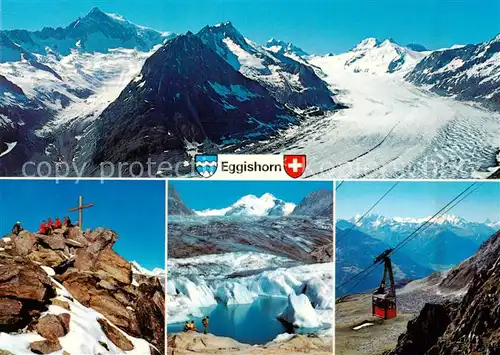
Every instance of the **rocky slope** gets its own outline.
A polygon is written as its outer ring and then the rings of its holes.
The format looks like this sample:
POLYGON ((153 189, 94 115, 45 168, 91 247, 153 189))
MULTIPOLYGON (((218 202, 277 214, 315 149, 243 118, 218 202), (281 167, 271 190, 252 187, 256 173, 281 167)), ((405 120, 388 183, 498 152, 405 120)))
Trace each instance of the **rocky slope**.
POLYGON ((472 100, 481 102, 498 109, 500 105, 500 34, 491 40, 474 45, 470 45, 433 52, 416 65, 414 69, 406 76, 407 80, 418 85, 422 85, 441 95, 452 96, 460 100, 472 100))
POLYGON ((128 352, 132 354, 156 353, 163 354, 165 349, 164 338, 165 315, 164 310, 164 291, 158 279, 143 277, 134 280, 131 264, 117 254, 112 248, 118 237, 112 230, 100 229, 83 232, 76 226, 65 231, 57 230, 50 236, 21 232, 19 236, 8 235, 0 240, 0 331, 4 333, 0 339, 0 350, 8 351, 4 354, 32 352, 46 354, 61 350, 72 353, 113 354, 128 352))
POLYGON ((295 208, 292 213, 292 215, 299 216, 322 217, 333 218, 333 191, 328 190, 319 190, 312 192, 305 197, 295 208))
MULTIPOLYGON (((399 337, 397 347, 387 354, 393 355, 418 354, 434 355, 463 354, 498 354, 500 350, 500 304, 499 300, 500 292, 500 258, 497 249, 500 242, 500 232, 497 232, 483 247, 476 258, 462 263, 463 271, 471 270, 470 264, 476 260, 476 271, 468 287, 468 291, 460 302, 440 304, 427 304, 421 311, 419 316, 408 324, 407 332, 399 337), (481 255, 487 257, 482 259, 481 255)), ((456 281, 457 272, 452 279, 456 281)), ((471 273, 464 272, 464 276, 471 273)))
POLYGON ((247 77, 260 83, 278 101, 283 104, 304 109, 312 107, 318 107, 322 109, 333 109, 337 107, 332 98, 333 94, 329 89, 324 81, 317 76, 313 68, 305 61, 296 56, 290 56, 290 51, 294 50, 301 54, 300 49, 282 42, 272 41, 267 47, 263 47, 245 38, 229 21, 218 25, 205 27, 196 34, 202 42, 225 60, 230 65, 247 77))
POLYGON ((168 183, 168 212, 169 216, 172 215, 195 215, 195 212, 191 209, 183 202, 181 197, 178 192, 175 188, 172 183, 168 183))

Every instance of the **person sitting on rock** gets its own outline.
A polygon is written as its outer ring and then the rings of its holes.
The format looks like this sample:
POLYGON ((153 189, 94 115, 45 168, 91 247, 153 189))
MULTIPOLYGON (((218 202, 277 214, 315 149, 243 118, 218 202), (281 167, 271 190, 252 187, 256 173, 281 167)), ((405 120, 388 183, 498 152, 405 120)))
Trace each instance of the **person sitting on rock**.
POLYGON ((194 319, 192 322, 191 320, 190 329, 192 331, 198 331, 195 325, 194 319))
POLYGON ((24 229, 21 226, 21 222, 19 221, 17 221, 15 225, 14 225, 12 229, 12 233, 17 236, 19 235, 19 233, 24 229))
POLYGON ((190 326, 189 321, 186 321, 184 324, 184 332, 186 332, 190 330, 190 326))
POLYGON ((208 328, 209 316, 207 316, 203 318, 202 323, 202 324, 204 328, 204 334, 208 334, 208 328))
POLYGON ((72 225, 71 220, 69 216, 66 216, 64 219, 64 226, 67 228, 73 227, 73 223, 72 225))
POLYGON ((60 219, 58 218, 60 217, 56 217, 54 224, 54 229, 61 229, 62 227, 62 223, 60 219))
POLYGON ((49 217, 47 221, 47 227, 48 233, 51 233, 54 227, 54 225, 52 219, 49 217))
POLYGON ((43 220, 40 226, 39 233, 43 235, 46 235, 47 233, 47 224, 45 220, 43 220))

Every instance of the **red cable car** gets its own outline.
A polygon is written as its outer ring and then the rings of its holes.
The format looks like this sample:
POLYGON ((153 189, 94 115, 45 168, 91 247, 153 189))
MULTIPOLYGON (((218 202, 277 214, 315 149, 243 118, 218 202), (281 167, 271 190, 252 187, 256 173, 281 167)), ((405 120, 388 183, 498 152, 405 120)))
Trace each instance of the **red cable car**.
POLYGON ((384 263, 384 272, 379 288, 372 294, 372 315, 385 319, 395 318, 397 314, 395 283, 394 280, 392 265, 389 255, 394 250, 388 249, 375 258, 375 263, 382 262, 384 263), (386 285, 386 278, 389 277, 390 286, 387 289, 386 285))

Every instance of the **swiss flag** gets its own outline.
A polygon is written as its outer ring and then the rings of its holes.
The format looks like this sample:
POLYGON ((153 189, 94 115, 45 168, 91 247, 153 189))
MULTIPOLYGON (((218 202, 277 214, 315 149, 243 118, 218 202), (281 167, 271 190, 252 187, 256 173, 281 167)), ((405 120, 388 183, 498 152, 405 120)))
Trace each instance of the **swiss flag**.
POLYGON ((284 167, 285 171, 290 177, 294 178, 298 178, 303 175, 306 168, 306 155, 284 155, 284 167))

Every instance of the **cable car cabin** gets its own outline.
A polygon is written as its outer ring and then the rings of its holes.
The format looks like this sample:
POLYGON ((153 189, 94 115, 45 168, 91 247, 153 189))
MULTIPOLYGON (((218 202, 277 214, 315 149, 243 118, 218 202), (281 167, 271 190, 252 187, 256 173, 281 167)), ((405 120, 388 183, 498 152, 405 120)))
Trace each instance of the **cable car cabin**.
POLYGON ((380 285, 372 296, 372 315, 385 319, 395 318, 397 315, 397 310, 395 286, 391 261, 389 256, 393 249, 389 249, 375 258, 375 263, 384 262, 384 273, 380 285), (390 284, 387 288, 386 283, 387 276, 389 279, 390 284))
POLYGON ((372 315, 376 316, 383 319, 388 319, 395 318, 397 314, 396 309, 396 301, 395 297, 390 297, 386 294, 372 294, 372 315))

